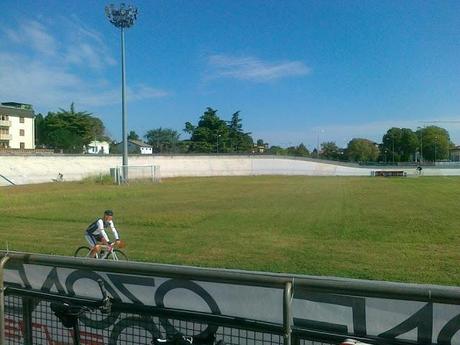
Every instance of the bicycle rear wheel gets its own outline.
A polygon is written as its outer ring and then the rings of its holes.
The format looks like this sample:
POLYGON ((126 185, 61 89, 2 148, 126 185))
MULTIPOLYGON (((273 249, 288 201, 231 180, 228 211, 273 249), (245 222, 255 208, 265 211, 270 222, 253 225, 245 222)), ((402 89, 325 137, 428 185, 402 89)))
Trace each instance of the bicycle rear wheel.
POLYGON ((122 251, 118 249, 114 249, 114 251, 108 256, 108 260, 109 259, 117 261, 128 261, 128 258, 126 254, 122 251))
POLYGON ((89 251, 90 253, 90 248, 87 246, 81 246, 75 251, 74 256, 75 257, 88 257, 89 251))

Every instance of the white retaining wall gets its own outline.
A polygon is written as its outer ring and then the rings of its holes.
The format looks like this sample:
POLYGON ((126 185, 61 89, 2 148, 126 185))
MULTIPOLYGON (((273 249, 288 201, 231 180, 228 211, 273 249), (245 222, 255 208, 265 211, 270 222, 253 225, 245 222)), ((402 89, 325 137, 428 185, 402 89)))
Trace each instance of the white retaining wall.
MULTIPOLYGON (((370 176, 373 170, 384 170, 380 168, 350 166, 284 157, 268 156, 198 156, 192 155, 170 156, 131 155, 129 159, 129 165, 160 165, 161 178, 185 176, 239 176, 262 175, 299 175, 322 176, 370 176)), ((16 184, 26 184, 50 182, 57 177, 58 173, 62 173, 65 181, 79 180, 85 177, 109 174, 110 169, 120 165, 122 161, 121 156, 115 155, 48 155, 12 156, 0 156, 0 174, 16 184)), ((460 175, 460 169, 448 169, 424 168, 423 175, 460 175)), ((0 176, 0 185, 10 185, 7 181, 0 176)), ((415 168, 404 169, 410 175, 415 173, 415 168)))

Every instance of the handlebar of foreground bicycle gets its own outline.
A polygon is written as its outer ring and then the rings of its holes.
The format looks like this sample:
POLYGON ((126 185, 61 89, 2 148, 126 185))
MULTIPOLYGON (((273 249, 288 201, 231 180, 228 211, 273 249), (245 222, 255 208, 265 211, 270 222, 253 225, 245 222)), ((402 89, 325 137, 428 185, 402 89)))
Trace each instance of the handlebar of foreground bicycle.
POLYGON ((124 240, 118 239, 114 241, 110 241, 107 243, 113 247, 113 248, 117 249, 124 248, 126 245, 124 240))
POLYGON ((51 302, 50 307, 58 319, 60 320, 64 327, 69 328, 74 327, 74 330, 78 325, 78 320, 80 316, 87 312, 93 311, 96 307, 103 313, 110 313, 111 309, 111 302, 109 298, 103 281, 100 279, 97 281, 103 297, 99 305, 93 307, 89 307, 84 305, 74 305, 67 302, 51 302))

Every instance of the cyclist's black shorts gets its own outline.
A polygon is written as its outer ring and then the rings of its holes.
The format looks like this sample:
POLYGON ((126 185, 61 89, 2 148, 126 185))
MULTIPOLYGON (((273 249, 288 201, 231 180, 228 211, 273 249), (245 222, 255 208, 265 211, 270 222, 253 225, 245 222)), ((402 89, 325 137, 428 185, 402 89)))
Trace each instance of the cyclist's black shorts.
POLYGON ((96 242, 101 242, 103 238, 104 237, 100 234, 94 234, 88 231, 86 231, 87 235, 90 237, 93 242, 93 245, 95 245, 98 243, 96 242))

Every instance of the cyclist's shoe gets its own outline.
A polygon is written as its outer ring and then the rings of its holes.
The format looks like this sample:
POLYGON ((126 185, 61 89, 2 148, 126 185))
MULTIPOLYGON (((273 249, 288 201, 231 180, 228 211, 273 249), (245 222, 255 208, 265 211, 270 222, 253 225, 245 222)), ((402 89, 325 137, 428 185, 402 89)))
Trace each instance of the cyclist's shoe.
POLYGON ((164 339, 160 338, 154 338, 152 342, 152 345, 189 345, 193 343, 193 338, 191 337, 186 337, 179 333, 178 333, 173 336, 174 337, 164 339))

